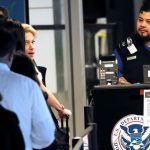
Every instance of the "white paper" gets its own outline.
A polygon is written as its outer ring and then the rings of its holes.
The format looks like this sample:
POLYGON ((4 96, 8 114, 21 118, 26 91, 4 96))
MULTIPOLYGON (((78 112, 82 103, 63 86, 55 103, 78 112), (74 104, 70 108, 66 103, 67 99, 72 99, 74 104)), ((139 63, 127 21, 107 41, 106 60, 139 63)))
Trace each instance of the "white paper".
POLYGON ((148 70, 148 77, 150 77, 150 70, 148 70))
POLYGON ((150 90, 144 90, 144 125, 146 126, 150 126, 150 90))

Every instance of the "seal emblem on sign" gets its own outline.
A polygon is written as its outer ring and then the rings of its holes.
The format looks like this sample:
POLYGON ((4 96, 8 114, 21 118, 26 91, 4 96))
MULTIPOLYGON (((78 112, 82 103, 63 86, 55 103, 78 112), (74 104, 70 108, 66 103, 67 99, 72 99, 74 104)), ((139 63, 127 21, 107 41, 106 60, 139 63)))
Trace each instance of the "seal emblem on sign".
POLYGON ((119 120, 114 127, 112 131, 111 137, 111 141, 113 150, 150 150, 150 127, 146 126, 144 126, 144 120, 143 116, 139 115, 128 115, 119 120))

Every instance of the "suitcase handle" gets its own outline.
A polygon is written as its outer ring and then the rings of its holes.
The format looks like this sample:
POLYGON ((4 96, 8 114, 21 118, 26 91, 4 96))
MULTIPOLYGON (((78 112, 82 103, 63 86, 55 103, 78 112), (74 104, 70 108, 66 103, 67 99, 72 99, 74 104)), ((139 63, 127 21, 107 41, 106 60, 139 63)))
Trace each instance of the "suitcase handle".
MULTIPOLYGON (((66 129, 68 129, 69 125, 68 123, 69 117, 66 117, 65 120, 66 125, 66 129)), ((61 119, 61 128, 64 129, 64 119, 61 119)))

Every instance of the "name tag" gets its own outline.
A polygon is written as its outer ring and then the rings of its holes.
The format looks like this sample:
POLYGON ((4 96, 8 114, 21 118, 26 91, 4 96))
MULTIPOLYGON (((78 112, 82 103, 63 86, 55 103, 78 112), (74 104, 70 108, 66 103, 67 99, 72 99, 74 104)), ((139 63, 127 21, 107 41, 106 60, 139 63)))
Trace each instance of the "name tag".
POLYGON ((137 58, 136 56, 130 56, 132 57, 127 57, 128 62, 129 60, 133 60, 137 58))
POLYGON ((133 53, 137 52, 137 50, 134 44, 132 44, 126 48, 129 50, 130 54, 135 54, 133 53))

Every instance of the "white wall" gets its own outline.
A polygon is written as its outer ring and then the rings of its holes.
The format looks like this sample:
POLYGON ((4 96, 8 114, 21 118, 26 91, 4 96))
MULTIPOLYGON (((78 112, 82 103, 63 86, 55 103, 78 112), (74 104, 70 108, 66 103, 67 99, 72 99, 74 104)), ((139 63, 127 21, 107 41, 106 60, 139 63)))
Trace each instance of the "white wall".
MULTIPOLYGON (((54 93, 58 92, 57 91, 56 68, 55 50, 54 37, 54 31, 52 30, 38 30, 37 35, 36 44, 37 46, 36 51, 37 49, 36 57, 35 59, 37 64, 43 66, 47 67, 46 80, 47 87, 54 93)), ((52 0, 29 0, 29 21, 31 25, 52 25, 54 21, 53 20, 53 5, 52 0)))

